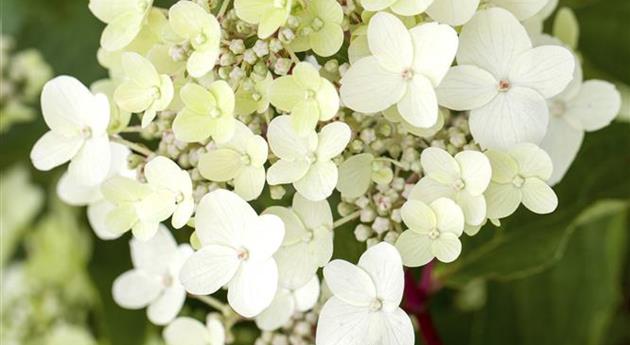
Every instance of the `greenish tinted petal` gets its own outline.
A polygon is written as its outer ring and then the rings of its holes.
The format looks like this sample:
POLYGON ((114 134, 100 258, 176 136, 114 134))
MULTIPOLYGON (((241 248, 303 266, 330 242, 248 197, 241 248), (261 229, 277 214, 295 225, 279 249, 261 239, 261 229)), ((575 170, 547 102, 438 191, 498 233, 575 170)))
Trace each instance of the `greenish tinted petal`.
POLYGON ((210 137, 212 126, 212 119, 207 115, 200 114, 186 108, 177 115, 173 123, 173 131, 177 139, 186 142, 197 142, 204 141, 210 137))
MULTIPOLYGON (((258 28, 258 36, 261 38, 267 38, 273 34, 279 27, 285 24, 289 14, 289 9, 285 8, 278 8, 272 7, 272 8, 259 15, 260 16, 260 20, 258 28)), ((291 0, 287 0, 287 3, 291 4, 291 0)))
POLYGON ((559 9, 556 15, 553 25, 553 35, 559 39, 570 47, 576 49, 578 44, 579 34, 579 25, 576 17, 574 13, 569 7, 564 7, 559 9))
POLYGON ((492 170, 492 181, 500 183, 511 183, 513 179, 518 172, 518 166, 515 160, 507 154, 500 151, 494 150, 489 150, 484 153, 490 161, 491 166, 492 170))
POLYGON ((253 24, 257 24, 261 19, 261 14, 265 13, 273 7, 273 0, 236 0, 234 3, 236 14, 239 18, 246 22, 253 24))
POLYGON ((367 38, 366 34, 356 36, 351 42, 348 48, 348 53, 349 63, 353 64, 360 59, 367 56, 371 55, 367 38))
POLYGON ((268 156, 268 146, 266 141, 260 136, 252 136, 247 140, 246 147, 246 151, 249 156, 250 160, 250 165, 257 167, 262 167, 266 161, 268 156))
POLYGON ((310 35, 307 36, 301 35, 298 33, 296 37, 291 41, 290 48, 295 52, 302 52, 311 49, 310 40, 309 41, 310 35))
POLYGON ((267 181, 269 185, 274 185, 292 183, 304 177, 310 166, 309 162, 305 160, 293 161, 279 160, 270 167, 267 173, 267 181))
POLYGON ((205 178, 211 181, 224 182, 231 180, 238 174, 242 167, 241 153, 230 149, 218 149, 216 150, 212 150, 200 156, 198 167, 200 174, 205 178))
POLYGON ((257 110, 258 106, 258 102, 253 98, 253 94, 250 90, 249 92, 242 87, 236 91, 235 96, 235 114, 240 115, 248 115, 252 113, 257 110))
POLYGON ((150 193, 150 188, 146 185, 132 179, 120 176, 114 176, 103 183, 101 187, 101 191, 104 195, 105 199, 113 203, 133 202, 138 200, 150 193))
POLYGON ((235 191, 242 198, 247 201, 256 199, 262 193, 265 183, 265 169, 262 167, 247 166, 242 169, 236 177, 234 181, 235 191))
POLYGON ((284 76, 274 80, 271 86, 270 93, 270 100, 272 105, 273 105, 281 111, 290 112, 295 105, 305 99, 305 90, 296 82, 292 76, 284 76))
POLYGON ((351 198, 355 198, 364 194, 368 189, 370 185, 372 173, 372 163, 374 160, 374 156, 365 152, 364 154, 359 154, 351 157, 339 165, 339 177, 336 188, 341 192, 344 197, 351 198))
POLYGON ((322 79, 322 83, 319 89, 316 94, 316 99, 318 103, 320 112, 320 121, 326 121, 332 119, 338 112, 340 103, 339 96, 335 87, 331 82, 325 79, 322 79))
POLYGON ((158 71, 160 73, 171 75, 177 74, 181 72, 185 67, 184 61, 176 61, 171 57, 170 52, 170 47, 165 44, 160 44, 152 47, 149 51, 147 57, 152 63, 158 71))
POLYGON ((111 51, 119 50, 131 43, 138 34, 140 32, 144 18, 144 14, 133 12, 129 12, 117 17, 117 18, 107 25, 101 36, 101 44, 106 50, 111 51))
POLYGON ((170 77, 166 75, 162 75, 161 78, 159 98, 155 102, 156 110, 163 110, 167 108, 173 99, 174 95, 174 86, 172 81, 170 77))
POLYGON ((121 234, 129 230, 138 220, 133 205, 129 203, 125 203, 117 207, 109 213, 106 217, 106 224, 109 231, 115 234, 121 234))
POLYGON ((211 71, 215 64, 218 57, 219 53, 218 49, 210 49, 203 51, 196 51, 192 53, 188 60, 187 65, 187 70, 190 75, 196 78, 202 77, 210 71, 211 71))
POLYGON ((304 136, 310 132, 315 130, 318 121, 320 117, 319 107, 315 100, 309 99, 310 100, 303 101, 296 104, 292 110, 291 115, 292 125, 298 136, 304 136))
POLYGON ((141 123, 141 127, 144 128, 148 127, 150 123, 154 120, 157 115, 156 111, 155 106, 152 105, 145 111, 142 117, 141 123))
POLYGON ((323 21, 327 23, 341 24, 343 20, 343 11, 341 6, 338 1, 332 0, 319 0, 317 1, 313 1, 309 4, 311 13, 319 18, 323 21))
POLYGON ((318 55, 324 57, 328 57, 333 55, 339 51, 343 43, 344 37, 343 30, 339 24, 331 23, 326 23, 323 28, 309 35, 309 41, 311 49, 318 55))
POLYGON ((150 61, 136 53, 128 52, 121 55, 122 66, 126 76, 135 82, 139 86, 147 88, 160 85, 160 77, 157 71, 150 61))
POLYGON ((216 119, 213 119, 211 127, 211 135, 214 140, 219 144, 225 143, 229 141, 233 136, 235 131, 236 121, 232 116, 222 116, 216 119))
POLYGON ((212 83, 209 87, 209 92, 213 94, 216 100, 218 108, 219 108, 224 116, 230 115, 234 114, 235 100, 234 92, 227 82, 223 80, 219 80, 212 83))
POLYGON ((293 68, 292 76, 296 82, 300 85, 302 89, 311 90, 315 91, 319 89, 323 79, 320 75, 318 70, 311 64, 307 62, 300 62, 293 68))
POLYGON ((151 88, 147 88, 141 87, 131 81, 126 81, 117 88, 114 94, 114 99, 117 104, 122 110, 135 113, 142 112, 151 106, 155 99, 157 89, 151 88))
POLYGON ((100 20, 106 23, 109 23, 114 20, 121 15, 127 13, 136 11, 140 0, 90 0, 88 6, 91 12, 100 20))
POLYGON ((169 22, 171 27, 176 34, 186 39, 191 39, 196 35, 200 33, 207 24, 209 15, 202 7, 195 3, 190 1, 179 1, 169 9, 169 22))
POLYGON ((188 83, 181 88, 180 92, 180 96, 184 104, 191 110, 200 114, 208 114, 212 108, 216 107, 216 102, 213 95, 203 87, 197 84, 193 83, 188 83))

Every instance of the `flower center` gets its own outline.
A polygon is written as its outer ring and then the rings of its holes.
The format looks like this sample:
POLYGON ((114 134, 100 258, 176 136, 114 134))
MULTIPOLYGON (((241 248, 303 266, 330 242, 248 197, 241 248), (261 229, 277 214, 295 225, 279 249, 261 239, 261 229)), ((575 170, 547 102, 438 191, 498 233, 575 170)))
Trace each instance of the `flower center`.
POLYGON ((380 311, 383 307, 383 303, 381 299, 377 298, 376 298, 370 303, 369 307, 370 311, 375 312, 380 311))
POLYGON ((566 111, 566 106, 565 102, 558 100, 551 102, 550 109, 550 114, 554 116, 560 117, 563 116, 566 111))
POLYGON ((315 152, 310 152, 307 156, 306 158, 309 163, 312 164, 317 161, 317 156, 315 152))
POLYGON ((176 197, 176 203, 178 203, 178 204, 184 201, 185 197, 183 193, 181 192, 179 192, 176 197))
POLYGON ((524 177, 520 175, 517 175, 513 178, 512 183, 515 187, 520 188, 522 187, 525 181, 525 179, 524 177))
POLYGON ((318 17, 317 17, 312 21, 311 26, 314 31, 318 31, 322 29, 324 25, 324 22, 318 17))
POLYGON ((161 91, 159 87, 158 86, 154 86, 151 88, 151 92, 152 94, 154 99, 159 99, 161 96, 161 91))
POLYGON ((463 190, 465 187, 465 183, 461 178, 457 180, 453 183, 453 188, 459 191, 463 190))
POLYGON ((316 94, 316 92, 314 90, 308 89, 306 92, 305 98, 308 100, 313 99, 315 98, 316 94))
POLYGON ((210 109, 209 113, 208 113, 211 118, 216 118, 220 117, 221 113, 220 109, 216 108, 218 107, 214 107, 210 109))
POLYGON ((412 79, 413 79, 414 73, 412 69, 410 68, 406 68, 408 69, 403 70, 401 75, 404 80, 409 81, 412 79))
POLYGON ((313 241, 314 235, 313 231, 309 230, 307 230, 307 232, 302 237, 302 241, 306 243, 313 241))
POLYGON ((256 92, 254 92, 251 97, 254 101, 258 101, 262 99, 262 95, 260 93, 256 92))
POLYGON ((92 131, 90 127, 85 127, 81 129, 81 135, 84 139, 88 139, 92 137, 92 131))
POLYGON ((205 44, 208 40, 208 38, 206 34, 202 32, 201 32, 193 38, 193 44, 197 46, 199 46, 205 44))
POLYGON ((237 251, 237 256, 239 260, 244 261, 248 260, 250 255, 248 250, 244 248, 242 248, 237 251))
POLYGON ((250 165, 251 163, 251 159, 249 155, 247 154, 242 154, 240 160, 243 165, 250 165))
POLYGON ((431 240, 435 240, 439 237, 440 233, 438 229, 437 228, 433 228, 429 233, 428 235, 431 240))
POLYGON ((162 277, 162 283, 165 287, 169 287, 173 285, 174 281, 173 277, 169 274, 164 274, 162 277))
POLYGON ((511 88, 511 84, 510 81, 503 79, 505 80, 501 80, 498 85, 498 91, 501 92, 506 92, 511 88))
POLYGON ((138 10, 141 12, 145 12, 149 7, 149 1, 145 0, 146 1, 140 1, 137 5, 138 10))

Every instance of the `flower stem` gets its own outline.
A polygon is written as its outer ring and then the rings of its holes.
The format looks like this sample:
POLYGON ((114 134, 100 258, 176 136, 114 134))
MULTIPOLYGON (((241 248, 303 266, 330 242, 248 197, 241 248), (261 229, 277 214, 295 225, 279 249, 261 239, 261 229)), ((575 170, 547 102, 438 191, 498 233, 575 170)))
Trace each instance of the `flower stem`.
POLYGON ((221 7, 219 10, 218 14, 217 12, 217 17, 220 18, 224 16, 227 11, 228 8, 230 3, 231 3, 231 0, 223 0, 221 7))
POLYGON ((333 228, 337 228, 343 225, 356 219, 360 216, 360 211, 356 211, 356 212, 350 214, 344 217, 337 220, 333 223, 333 228))
POLYGON ((286 44, 283 44, 284 49, 286 50, 290 57, 292 61, 296 64, 300 63, 300 60, 290 47, 286 44))
POLYGON ((134 151, 147 157, 153 155, 153 152, 145 147, 141 145, 128 141, 120 137, 116 136, 109 137, 113 143, 114 142, 127 146, 130 149, 134 151))
POLYGON ((381 157, 380 160, 386 161, 404 170, 408 169, 401 163, 400 162, 388 157, 381 157))
POLYGON ((225 315, 229 312, 229 306, 225 304, 217 299, 211 296, 190 295, 191 297, 196 299, 204 303, 220 312, 225 315))
POLYGON ((415 316, 418 321, 420 328, 420 335, 425 345, 441 345, 443 344, 435 326, 428 308, 428 302, 432 287, 432 277, 434 261, 430 261, 422 270, 420 281, 416 284, 409 270, 405 271, 405 292, 404 290, 405 300, 404 307, 407 312, 415 316))

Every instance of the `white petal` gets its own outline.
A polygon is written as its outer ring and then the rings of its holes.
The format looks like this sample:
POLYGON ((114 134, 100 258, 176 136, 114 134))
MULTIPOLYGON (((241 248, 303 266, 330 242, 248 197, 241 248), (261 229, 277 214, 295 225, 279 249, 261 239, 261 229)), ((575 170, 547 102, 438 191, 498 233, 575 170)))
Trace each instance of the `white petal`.
POLYGON ((541 95, 532 89, 520 87, 514 87, 506 93, 499 94, 493 101, 481 108, 472 111, 470 117, 470 129, 474 139, 484 148, 507 149, 517 143, 525 142, 540 143, 546 132, 549 118, 547 105, 541 95))
POLYGON ((149 272, 155 273, 156 275, 163 274, 167 271, 172 257, 176 252, 177 248, 177 244, 173 236, 168 229, 164 225, 160 225, 159 229, 155 236, 148 241, 141 241, 134 239, 130 240, 131 256, 134 267, 149 272))
POLYGON ((89 89, 76 79, 68 76, 59 76, 47 82, 42 89, 41 100, 41 106, 44 119, 49 128, 57 133, 67 136, 75 135, 89 123, 89 117, 96 115, 92 113, 93 107, 93 96, 89 89))
POLYGON ((513 180, 519 172, 519 167, 517 163, 514 158, 505 152, 496 150, 487 150, 484 154, 489 158, 492 169, 492 181, 500 183, 512 183, 513 180))
POLYGON ((272 165, 267 172, 267 181, 269 185, 275 185, 295 182, 303 178, 307 173, 310 167, 310 163, 305 160, 290 161, 281 159, 272 165))
POLYGON ((406 92, 398 104, 397 108, 402 118, 414 127, 428 128, 433 126, 438 121, 438 110, 437 97, 432 83, 425 77, 421 75, 415 75, 411 82, 406 83, 408 86, 406 92))
POLYGON ((469 21, 473 16, 479 5, 479 0, 435 0, 426 11, 429 16, 436 21, 448 24, 454 26, 459 26, 469 21))
POLYGON ((356 111, 367 113, 374 113, 385 110, 400 100, 406 92, 407 86, 400 72, 392 72, 385 69, 381 66, 376 58, 372 56, 368 56, 360 59, 354 63, 344 75, 341 81, 340 96, 344 105, 356 111))
POLYGON ((334 260, 327 264, 323 271, 325 279, 327 285, 335 296, 347 303, 358 306, 368 306, 377 296, 377 290, 374 282, 368 273, 363 269, 343 260, 334 260))
POLYGON ((311 250, 306 242, 300 242, 293 245, 281 247, 275 255, 278 266, 281 284, 287 288, 294 289, 306 284, 311 278, 315 276, 318 268, 319 267, 315 253, 311 250))
POLYGON ((181 269, 179 279, 181 283, 189 293, 199 295, 205 295, 214 293, 220 288, 225 285, 235 276, 240 264, 237 251, 229 247, 218 245, 206 245, 198 251, 193 254, 185 263, 181 269))
POLYGON ((261 194, 265 186, 266 176, 264 167, 259 167, 247 166, 241 170, 234 180, 235 192, 245 200, 248 201, 258 198, 261 194))
POLYGON ((545 98, 550 98, 562 92, 573 78, 575 63, 575 58, 569 50, 563 47, 555 46, 540 46, 527 51, 520 55, 514 62, 509 74, 509 81, 515 85, 531 88, 537 91, 545 98))
POLYGON ((80 182, 90 185, 96 185, 102 183, 108 175, 110 166, 111 154, 109 140, 106 135, 97 137, 86 140, 81 148, 71 161, 68 168, 69 173, 80 182))
POLYGON ((81 148, 84 141, 82 137, 75 137, 67 138, 55 133, 56 132, 49 131, 42 136, 35 144, 30 153, 30 158, 36 169, 44 171, 50 170, 71 160, 78 152, 81 148))
POLYGON ((440 197, 454 197, 455 191, 450 185, 446 185, 441 183, 430 177, 425 176, 415 185, 410 194, 409 199, 418 200, 429 203, 440 197))
POLYGON ((228 300, 231 307, 240 315, 246 317, 253 317, 259 314, 270 305, 277 291, 278 277, 278 271, 276 263, 274 259, 270 259, 261 262, 253 261, 247 261, 243 263, 230 283, 228 293, 228 300))
POLYGON ((551 185, 557 184, 563 178, 577 155, 582 143, 584 136, 584 132, 573 127, 562 118, 551 117, 549 127, 546 136, 539 146, 548 153, 553 163, 553 171, 551 176, 547 182, 551 185))
POLYGON ((552 212, 558 207, 558 200, 556 195, 552 189, 544 182, 538 178, 535 177, 531 178, 527 178, 522 188, 522 201, 525 206, 526 207, 533 212, 540 214, 547 214, 552 212))
POLYGON ((174 320, 184 304, 186 297, 186 290, 177 283, 174 283, 177 285, 165 289, 162 295, 150 304, 147 310, 148 319, 154 324, 159 325, 165 325, 174 320))
POLYGON ((381 340, 383 344, 400 345, 413 345, 415 342, 415 332, 410 318, 402 309, 398 308, 390 313, 379 313, 381 317, 382 321, 375 324, 377 328, 382 325, 382 336, 381 340))
POLYGON ((325 200, 314 202, 307 199, 296 193, 293 198, 292 207, 306 228, 311 229, 315 229, 321 226, 332 228, 333 222, 333 218, 329 203, 325 200))
POLYGON ((520 190, 516 189, 512 184, 500 184, 492 182, 489 186, 485 193, 487 205, 487 217, 491 219, 498 219, 506 217, 514 213, 520 204, 522 197, 520 190))
POLYGON ((506 78, 515 59, 533 46, 525 29, 511 13, 503 9, 497 7, 479 11, 463 28, 460 35, 460 44, 457 59, 458 65, 475 65, 493 74, 496 79, 506 78))
POLYGON ((437 228, 442 233, 447 232, 452 233, 459 237, 462 234, 464 226, 464 216, 460 207, 452 200, 448 198, 439 198, 431 203, 431 207, 435 215, 437 223, 437 228))
POLYGON ((319 138, 317 151, 318 159, 322 161, 329 160, 341 154, 351 139, 351 131, 349 126, 342 122, 333 122, 323 127, 318 135, 319 138))
POLYGON ((157 298, 162 291, 163 287, 159 276, 150 274, 141 270, 132 270, 124 273, 115 280, 112 287, 112 295, 115 302, 122 307, 128 309, 138 309, 146 307, 150 303, 157 298))
POLYGON ((507 9, 513 13, 519 20, 524 20, 528 18, 533 16, 542 10, 549 0, 529 0, 525 1, 519 0, 492 0, 497 5, 507 9))
POLYGON ((353 155, 339 165, 339 171, 338 182, 336 187, 344 197, 351 198, 359 197, 367 191, 371 183, 372 171, 372 164, 374 160, 374 156, 368 153, 353 155))
POLYGON ((299 311, 304 312, 312 309, 315 305, 320 295, 320 282, 317 276, 314 276, 308 283, 294 291, 294 296, 296 308, 299 311))
POLYGON ((366 10, 375 12, 378 11, 385 9, 393 4, 396 0, 363 0, 361 1, 360 2, 362 7, 366 10))
POLYGON ((432 240, 426 235, 417 233, 411 230, 405 230, 398 238, 396 242, 396 247, 400 253, 404 265, 408 267, 417 267, 422 266, 430 262, 434 257, 434 256, 431 250, 432 240))
POLYGON ((394 13, 404 16, 411 16, 419 14, 425 11, 429 5, 434 1, 432 0, 396 0, 391 7, 391 8, 394 13))
POLYGON ((452 233, 442 233, 432 244, 432 251, 436 258, 442 262, 448 263, 452 262, 460 256, 461 250, 461 243, 457 235, 452 233))
POLYGON ((106 50, 112 52, 122 49, 131 43, 138 35, 142 27, 142 22, 144 19, 144 14, 135 11, 133 12, 127 12, 117 17, 107 25, 102 34, 100 42, 102 47, 106 50))
POLYGON ((368 26, 368 42, 370 51, 378 61, 381 66, 390 71, 395 72, 401 72, 406 68, 411 66, 413 54, 413 46, 409 32, 401 21, 395 16, 386 12, 379 12, 370 19, 368 26))
MULTIPOLYGON (((164 339, 167 345, 207 345, 208 331, 204 324, 197 320, 189 317, 179 317, 168 325, 163 332, 164 339)), ((213 342, 212 345, 216 345, 213 342)))
POLYGON ((87 216, 90 226, 93 230, 99 239, 104 240, 112 240, 118 238, 123 234, 120 233, 115 233, 111 231, 106 222, 107 216, 110 212, 114 210, 115 206, 109 202, 105 200, 101 200, 97 202, 87 206, 87 216))
POLYGON ((401 257, 395 247, 386 242, 381 242, 365 251, 358 262, 358 266, 364 269, 370 276, 376 287, 376 292, 378 297, 388 304, 398 306, 402 299, 404 284, 404 276, 401 257))
POLYGON ((461 111, 475 109, 480 107, 488 103, 496 96, 498 92, 497 88, 498 82, 492 74, 478 67, 471 65, 453 66, 448 72, 436 90, 439 102, 439 104, 450 109, 461 111))
POLYGON ((179 229, 186 225, 192 216, 194 209, 195 205, 194 200, 191 196, 190 198, 185 198, 184 201, 177 203, 175 210, 172 215, 171 224, 175 229, 179 229))
POLYGON ((338 175, 337 165, 331 161, 319 161, 312 165, 304 177, 293 183, 294 186, 298 192, 307 199, 314 201, 324 200, 331 195, 337 183, 338 175))
POLYGON ((371 325, 370 320, 371 316, 367 307, 359 307, 348 304, 336 297, 331 297, 321 310, 316 332, 316 345, 364 345, 369 343, 367 337, 371 325))
POLYGON ((428 23, 414 27, 410 32, 414 48, 414 71, 423 75, 429 79, 434 87, 438 86, 448 71, 455 57, 458 46, 458 37, 456 31, 448 25, 435 23, 428 23))
POLYGON ((266 214, 258 217, 244 229, 242 245, 249 250, 249 261, 265 261, 274 255, 280 246, 284 237, 284 224, 279 217, 271 214, 266 214))
POLYGON ((74 206, 83 206, 97 201, 102 198, 99 186, 93 186, 81 184, 74 178, 67 173, 64 173, 58 181, 56 190, 59 197, 64 202, 74 206))
POLYGON ((198 78, 202 77, 212 70, 215 64, 219 54, 219 51, 214 49, 210 49, 205 51, 196 51, 192 53, 188 60, 187 65, 187 70, 192 77, 198 78))
POLYGON ((209 151, 201 155, 199 159, 199 173, 205 178, 212 181, 222 182, 231 180, 237 176, 242 165, 241 158, 241 153, 231 149, 226 148, 224 149, 218 149, 209 151))
POLYGON ((464 215, 464 218, 467 225, 476 226, 481 224, 486 218, 486 211, 487 207, 485 197, 482 195, 474 196, 470 195, 467 191, 461 191, 456 194, 456 196, 454 200, 461 208, 464 215))
POLYGON ((305 136, 298 136, 292 126, 290 116, 283 115, 273 119, 270 124, 267 132, 267 136, 270 148, 275 155, 283 159, 294 160, 303 158, 308 152, 316 147, 317 143, 317 137, 314 131, 310 134, 305 136))
POLYGON ((174 193, 185 192, 182 187, 182 186, 187 184, 186 179, 190 180, 187 173, 183 171, 175 162, 170 159, 163 156, 157 156, 149 161, 145 166, 144 171, 145 176, 149 184, 156 187, 160 187, 168 189, 174 193))
POLYGON ((582 84, 580 91, 574 99, 568 106, 565 117, 578 122, 587 131, 593 131, 598 130, 610 124, 620 111, 621 107, 621 96, 613 84, 604 81, 594 80, 589 80, 582 84))
POLYGON ((124 52, 121 57, 122 65, 126 76, 142 87, 152 87, 160 85, 160 77, 157 71, 150 61, 137 53, 131 52, 124 52))
POLYGON ((272 214, 277 216, 283 221, 285 229, 285 235, 283 241, 283 246, 287 246, 295 244, 302 241, 302 239, 307 233, 301 220, 294 211, 285 207, 276 206, 272 206, 264 210, 263 214, 272 214))
POLYGON ((401 215, 404 222, 409 228, 418 231, 429 231, 435 227, 437 223, 436 216, 432 209, 425 203, 421 201, 412 199, 404 203, 401 209, 401 215))
POLYGON ((519 172, 522 176, 527 177, 535 176, 546 181, 551 175, 553 168, 552 161, 546 152, 534 144, 528 143, 521 143, 510 149, 509 153, 513 159, 517 162, 519 168, 519 172))
POLYGON ((234 193, 226 190, 219 189, 205 195, 200 202, 198 206, 195 218, 196 232, 200 240, 204 244, 215 243, 227 245, 232 245, 235 247, 241 245, 242 235, 246 225, 254 223, 257 217, 256 213, 250 205, 234 193))
POLYGON ((289 321, 295 310, 294 300, 289 290, 285 289, 280 289, 277 293, 272 302, 271 305, 256 317, 256 324, 262 331, 273 331, 285 325, 289 321))
POLYGON ((466 150, 468 151, 463 151, 455 155, 455 159, 458 163, 461 169, 461 175, 462 179, 465 183, 465 188, 470 194, 475 196, 480 195, 484 192, 488 185, 492 176, 492 169, 488 158, 481 152, 466 150))
POLYGON ((446 151, 440 148, 429 147, 429 148, 423 150, 421 154, 421 163, 425 176, 428 176, 444 184, 451 184, 461 177, 460 167, 455 159, 446 151))

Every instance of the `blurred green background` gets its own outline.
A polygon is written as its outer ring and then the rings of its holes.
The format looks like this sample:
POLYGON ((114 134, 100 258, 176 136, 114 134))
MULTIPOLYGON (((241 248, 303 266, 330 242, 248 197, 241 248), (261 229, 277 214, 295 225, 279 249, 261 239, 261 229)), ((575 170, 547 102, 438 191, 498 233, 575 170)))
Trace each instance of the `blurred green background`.
MULTIPOLYGON (((437 274, 446 287, 432 297, 430 309, 445 344, 582 345, 630 345, 630 271, 628 206, 630 198, 630 123, 616 122, 608 128, 588 135, 576 162, 563 182, 555 188, 561 201, 557 212, 549 216, 536 216, 522 210, 508 220, 500 230, 490 229, 464 241, 465 252, 455 264, 439 267, 437 274)), ((17 125, 1 135, 0 167, 5 182, 12 176, 18 188, 3 182, 1 193, 3 215, 2 244, 2 340, 9 327, 22 327, 33 344, 93 344, 93 340, 59 327, 59 314, 66 325, 84 325, 99 344, 121 345, 160 344, 155 338, 159 330, 149 324, 143 311, 127 311, 116 306, 111 299, 110 288, 115 277, 131 267, 127 240, 107 242, 96 240, 86 224, 84 211, 65 207, 55 200, 54 186, 61 172, 47 173, 32 172, 32 178, 44 194, 33 189, 12 168, 21 165, 31 170, 28 155, 33 143, 46 129, 39 114, 35 121, 17 125), (15 246, 10 251, 5 222, 16 204, 38 212, 33 220, 14 233, 15 246), (8 282, 7 273, 16 263, 23 263, 32 278, 8 282), (31 308, 34 315, 53 315, 48 320, 43 316, 32 324, 17 324, 24 308, 31 308), (65 338, 51 334, 54 324, 56 333, 66 331, 65 338), (13 303, 10 294, 16 295, 19 302, 13 303)), ((17 50, 37 48, 56 74, 70 74, 88 84, 107 75, 97 62, 96 55, 102 25, 89 13, 86 0, 2 0, 2 34, 13 37, 17 50)), ((573 7, 581 27, 579 50, 583 54, 586 78, 601 78, 630 85, 630 0, 561 0, 561 6, 573 7)), ((338 240, 341 257, 356 258, 360 250, 353 243, 351 231, 344 231, 338 240)), ((167 6, 171 1, 158 1, 157 5, 167 6)))

